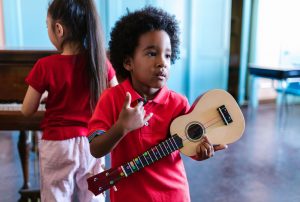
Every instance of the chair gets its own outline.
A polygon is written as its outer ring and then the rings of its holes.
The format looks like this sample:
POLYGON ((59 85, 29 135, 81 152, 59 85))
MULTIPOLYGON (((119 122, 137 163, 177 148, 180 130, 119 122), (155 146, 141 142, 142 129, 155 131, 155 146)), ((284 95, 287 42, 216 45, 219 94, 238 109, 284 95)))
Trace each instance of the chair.
POLYGON ((284 93, 287 95, 291 94, 290 95, 300 96, 300 82, 290 82, 292 83, 288 83, 287 88, 286 88, 284 93))
POLYGON ((283 101, 283 102, 287 101, 287 97, 286 97, 287 95, 300 96, 300 81, 298 82, 288 82, 286 86, 287 87, 283 87, 277 88, 277 92, 282 93, 283 101))
POLYGON ((293 102, 289 103, 288 100, 288 96, 291 95, 294 97, 299 96, 300 98, 300 81, 295 81, 291 82, 287 82, 285 87, 280 87, 276 89, 278 93, 281 93, 281 100, 279 104, 280 104, 280 115, 283 115, 283 110, 285 110, 287 114, 288 112, 289 105, 293 104, 300 103, 299 101, 295 100, 293 102))

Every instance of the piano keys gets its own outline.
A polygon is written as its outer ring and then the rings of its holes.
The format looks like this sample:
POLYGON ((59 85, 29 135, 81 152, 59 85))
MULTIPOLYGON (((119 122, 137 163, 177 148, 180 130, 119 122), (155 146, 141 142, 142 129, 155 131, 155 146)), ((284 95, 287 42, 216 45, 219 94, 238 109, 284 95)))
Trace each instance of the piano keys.
POLYGON ((40 130, 40 123, 44 115, 45 110, 45 106, 44 104, 40 105, 37 112, 31 117, 24 117, 21 112, 21 110, 22 104, 14 103, 10 104, 0 104, 0 130, 40 130))

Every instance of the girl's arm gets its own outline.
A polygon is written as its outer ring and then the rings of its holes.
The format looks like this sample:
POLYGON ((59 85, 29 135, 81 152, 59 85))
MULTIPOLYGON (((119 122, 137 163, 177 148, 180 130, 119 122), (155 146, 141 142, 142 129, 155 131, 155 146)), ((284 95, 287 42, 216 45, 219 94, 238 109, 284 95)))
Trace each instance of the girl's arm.
POLYGON ((40 93, 30 86, 29 86, 24 99, 21 111, 25 116, 30 116, 34 114, 37 110, 39 106, 40 102, 40 101, 42 94, 40 93))
POLYGON ((130 93, 126 93, 126 99, 123 106, 122 110, 117 121, 107 132, 96 137, 90 142, 90 152, 94 157, 99 158, 111 152, 117 145, 122 139, 127 134, 132 131, 141 127, 151 118, 153 114, 151 113, 147 115, 145 109, 144 111, 143 102, 141 102, 134 107, 130 107, 131 97, 130 93))

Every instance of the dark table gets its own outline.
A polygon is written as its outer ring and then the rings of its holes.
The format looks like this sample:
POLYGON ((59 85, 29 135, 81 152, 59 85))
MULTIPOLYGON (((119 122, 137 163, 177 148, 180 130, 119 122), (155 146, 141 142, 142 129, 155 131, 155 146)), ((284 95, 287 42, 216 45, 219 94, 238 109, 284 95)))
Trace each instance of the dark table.
POLYGON ((300 67, 293 66, 269 65, 249 64, 248 67, 250 75, 249 91, 249 98, 250 106, 256 108, 258 105, 257 93, 258 87, 258 82, 259 78, 266 78, 274 80, 278 80, 283 90, 286 85, 286 82, 290 79, 296 78, 299 79, 300 77, 300 67))

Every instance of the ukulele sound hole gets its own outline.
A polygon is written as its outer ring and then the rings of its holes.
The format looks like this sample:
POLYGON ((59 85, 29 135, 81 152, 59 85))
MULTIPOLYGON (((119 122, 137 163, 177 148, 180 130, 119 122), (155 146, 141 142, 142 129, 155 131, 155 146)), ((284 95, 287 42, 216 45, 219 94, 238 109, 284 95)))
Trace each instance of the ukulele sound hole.
POLYGON ((196 141, 200 139, 203 135, 205 131, 204 132, 203 126, 199 123, 191 123, 187 128, 187 133, 188 139, 190 139, 192 141, 196 141))

